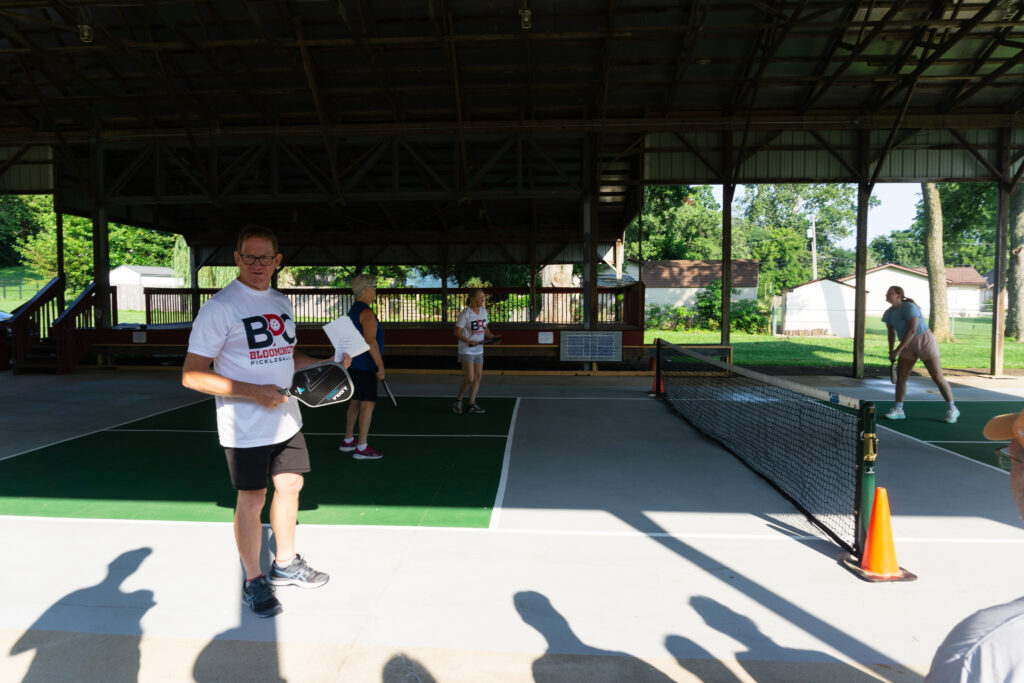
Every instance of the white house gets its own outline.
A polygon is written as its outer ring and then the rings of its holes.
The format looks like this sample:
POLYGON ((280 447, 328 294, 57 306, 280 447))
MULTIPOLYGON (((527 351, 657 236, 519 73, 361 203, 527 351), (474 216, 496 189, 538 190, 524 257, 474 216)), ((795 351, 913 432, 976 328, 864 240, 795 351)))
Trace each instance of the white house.
MULTIPOLYGON (((885 300, 885 292, 893 285, 903 287, 906 296, 914 300, 926 316, 930 314, 930 295, 926 268, 910 268, 894 264, 887 264, 870 269, 866 273, 866 315, 880 317, 889 306, 885 300)), ((988 284, 982 275, 973 267, 946 267, 947 303, 949 315, 956 317, 974 317, 981 314, 988 284)), ((855 285, 855 275, 839 278, 839 282, 855 285)))
MULTIPOLYGON (((855 276, 850 275, 836 280, 818 279, 781 292, 781 303, 776 310, 776 332, 783 334, 827 335, 852 338, 854 328, 855 298, 855 276)), ((866 271, 866 316, 879 318, 889 306, 884 297, 889 286, 903 287, 906 296, 916 301, 925 316, 929 315, 930 299, 927 270, 923 268, 910 268, 894 264, 886 264, 866 271)), ((947 267, 946 271, 947 279, 947 302, 950 317, 977 317, 981 312, 987 286, 985 279, 972 267, 947 267)))
POLYGON ((109 275, 110 285, 117 288, 117 301, 119 310, 145 310, 145 301, 143 291, 145 287, 164 288, 175 288, 184 286, 183 280, 176 276, 172 268, 155 266, 122 265, 110 271, 109 275))
MULTIPOLYGON (((711 282, 722 278, 722 262, 717 260, 664 260, 644 262, 642 272, 642 280, 645 286, 645 305, 669 305, 677 307, 683 306, 693 308, 696 304, 696 294, 706 289, 711 282)), ((754 259, 741 259, 732 261, 732 286, 740 292, 732 295, 731 302, 743 299, 756 299, 758 290, 758 261, 754 259)))
POLYGON ((854 321, 856 288, 854 284, 830 279, 819 279, 785 290, 780 294, 781 304, 776 309, 775 331, 780 334, 797 335, 828 335, 852 338, 854 333, 854 321))

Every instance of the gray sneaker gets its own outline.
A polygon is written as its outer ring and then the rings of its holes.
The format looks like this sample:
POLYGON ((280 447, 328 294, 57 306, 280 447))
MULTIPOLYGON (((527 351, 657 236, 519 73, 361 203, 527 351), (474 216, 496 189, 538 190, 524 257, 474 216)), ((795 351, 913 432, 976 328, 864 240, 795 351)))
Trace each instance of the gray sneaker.
POLYGON ((479 406, 475 402, 468 407, 467 412, 471 414, 484 414, 486 411, 479 406))
POLYGON ((452 409, 454 413, 459 414, 463 414, 463 406, 462 401, 457 401, 453 403, 452 409))
POLYGON ((283 607, 276 597, 274 589, 268 582, 266 577, 262 576, 251 581, 243 581, 242 599, 244 604, 248 606, 256 616, 263 618, 275 616, 283 611, 283 607))
POLYGON ((298 553, 287 567, 279 568, 276 563, 272 561, 269 576, 269 583, 275 586, 292 585, 304 588, 317 588, 327 583, 329 579, 329 574, 312 569, 298 553))

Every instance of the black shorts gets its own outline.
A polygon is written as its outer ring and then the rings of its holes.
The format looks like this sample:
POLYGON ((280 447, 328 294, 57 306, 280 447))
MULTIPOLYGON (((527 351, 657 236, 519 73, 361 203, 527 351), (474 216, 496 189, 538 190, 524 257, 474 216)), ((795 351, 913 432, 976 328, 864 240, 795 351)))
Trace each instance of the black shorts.
POLYGON ((258 490, 267 488, 269 478, 279 473, 305 473, 310 471, 310 460, 303 434, 299 431, 287 441, 273 445, 244 448, 225 447, 226 459, 233 487, 237 490, 258 490))
POLYGON ((359 401, 376 401, 377 395, 377 383, 376 372, 358 369, 351 368, 347 369, 354 385, 354 390, 353 399, 359 401))

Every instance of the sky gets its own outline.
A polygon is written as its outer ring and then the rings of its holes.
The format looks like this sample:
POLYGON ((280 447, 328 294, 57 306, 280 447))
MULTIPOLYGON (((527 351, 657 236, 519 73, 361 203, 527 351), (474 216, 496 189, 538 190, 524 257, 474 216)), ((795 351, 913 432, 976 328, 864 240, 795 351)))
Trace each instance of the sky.
MULTIPOLYGON (((880 200, 880 205, 869 210, 868 223, 868 242, 880 235, 884 235, 896 230, 904 230, 911 226, 916 214, 916 204, 921 198, 921 183, 877 183, 873 190, 873 196, 880 200)), ((844 248, 853 249, 856 245, 855 236, 851 236, 839 244, 844 248)), ((716 199, 721 205, 722 195, 720 185, 713 185, 712 190, 716 199)), ((743 194, 743 186, 738 186, 735 195, 739 199, 743 194)))

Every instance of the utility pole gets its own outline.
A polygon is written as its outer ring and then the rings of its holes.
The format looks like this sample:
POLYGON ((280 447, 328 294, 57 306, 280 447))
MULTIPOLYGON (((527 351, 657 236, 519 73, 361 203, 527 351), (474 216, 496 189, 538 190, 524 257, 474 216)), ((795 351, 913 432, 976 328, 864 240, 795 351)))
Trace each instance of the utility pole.
POLYGON ((811 226, 807 231, 807 237, 811 240, 812 260, 812 280, 817 280, 818 278, 817 256, 816 241, 816 215, 811 215, 811 226))

